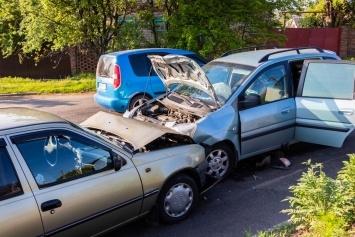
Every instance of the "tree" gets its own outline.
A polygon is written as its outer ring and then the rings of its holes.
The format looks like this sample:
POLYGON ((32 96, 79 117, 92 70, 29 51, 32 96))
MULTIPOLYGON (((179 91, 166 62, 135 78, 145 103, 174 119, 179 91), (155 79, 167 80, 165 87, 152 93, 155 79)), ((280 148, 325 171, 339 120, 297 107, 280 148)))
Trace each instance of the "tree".
POLYGON ((20 48, 19 42, 21 42, 23 38, 18 32, 22 18, 20 9, 18 4, 16 1, 0 0, 1 9, 0 10, 0 45, 1 51, 4 56, 8 56, 13 54, 14 52, 18 52, 20 48))
POLYGON ((343 21, 342 23, 343 25, 353 29, 355 29, 355 1, 353 0, 349 0, 344 2, 344 6, 343 10, 344 12, 343 17, 343 21))
POLYGON ((3 7, 5 2, 6 8, 2 7, 0 10, 0 16, 8 15, 5 21, 1 21, 0 29, 2 38, 12 35, 17 37, 12 43, 13 47, 8 43, 2 43, 3 52, 8 54, 12 53, 16 53, 14 45, 22 53, 35 54, 40 57, 49 52, 59 50, 63 51, 70 46, 77 46, 94 50, 98 56, 107 51, 112 46, 113 39, 119 35, 125 22, 127 15, 133 12, 135 7, 136 1, 132 0, 20 0, 0 0, 3 7), (8 22, 16 22, 15 27, 7 27, 8 22), (11 6, 15 6, 15 10, 7 11, 11 6))
POLYGON ((247 45, 267 44, 270 40, 282 43, 282 36, 275 33, 275 28, 281 27, 280 21, 275 18, 276 9, 284 10, 290 8, 299 7, 299 2, 290 0, 279 0, 275 1, 253 0, 248 1, 240 0, 225 0, 221 1, 211 0, 181 0, 174 1, 174 5, 166 5, 167 1, 164 2, 164 16, 167 20, 169 24, 167 35, 168 43, 170 47, 184 48, 198 52, 208 58, 213 58, 228 50, 247 45))
POLYGON ((340 25, 349 27, 350 28, 355 28, 355 17, 354 13, 355 7, 355 2, 352 0, 320 0, 316 1, 312 1, 308 3, 307 12, 316 12, 313 14, 306 14, 303 20, 300 21, 300 25, 303 27, 339 27, 340 25))
POLYGON ((274 33, 275 28, 282 26, 276 16, 277 10, 281 11, 298 8, 305 0, 225 0, 221 1, 213 0, 65 0, 0 0, 0 20, 0 40, 4 39, 0 44, 3 54, 22 53, 36 55, 38 59, 54 51, 64 51, 72 46, 76 46, 82 49, 90 48, 100 55, 109 51, 131 48, 148 47, 170 47, 186 49, 196 51, 209 58, 213 58, 230 49, 248 45, 266 44, 271 40, 281 44, 282 36, 274 33), (166 32, 157 31, 156 16, 162 16, 166 23, 166 32), (146 37, 147 32, 153 35, 152 39, 146 37))

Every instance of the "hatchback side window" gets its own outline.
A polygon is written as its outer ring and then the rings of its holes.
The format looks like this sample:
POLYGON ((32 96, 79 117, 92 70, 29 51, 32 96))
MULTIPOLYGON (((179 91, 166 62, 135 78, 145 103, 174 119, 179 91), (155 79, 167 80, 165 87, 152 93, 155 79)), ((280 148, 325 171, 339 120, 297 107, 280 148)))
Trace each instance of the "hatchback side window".
POLYGON ((133 54, 128 56, 129 61, 134 74, 138 77, 144 77, 148 76, 149 72, 149 69, 147 64, 148 62, 147 54, 145 53, 142 53, 138 54, 133 54))
POLYGON ((144 56, 146 56, 145 61, 146 61, 149 72, 147 73, 151 76, 158 76, 153 68, 151 61, 147 56, 150 55, 155 55, 164 56, 168 55, 168 53, 156 52, 154 53, 150 53, 146 55, 144 56))
MULTIPOLYGON (((151 61, 149 60, 148 55, 147 53, 141 53, 139 54, 133 54, 128 56, 131 66, 132 69, 134 73, 137 77, 146 77, 150 75, 151 76, 157 76, 157 75, 152 67, 151 61)), ((153 52, 148 54, 151 55, 158 55, 163 56, 167 55, 167 53, 163 53, 153 52)))
POLYGON ((38 134, 38 137, 21 138, 17 139, 17 144, 19 149, 34 177, 39 187, 49 186, 55 183, 68 181, 73 179, 92 174, 105 170, 113 168, 113 161, 109 151, 103 149, 96 144, 92 144, 89 140, 76 134, 63 132, 55 132, 57 133, 46 134, 38 134))
POLYGON ((10 158, 5 148, 5 145, 1 145, 6 143, 0 139, 0 201, 23 193, 22 188, 19 182, 18 178, 16 174, 13 166, 10 160, 10 158))
POLYGON ((256 95, 260 97, 260 103, 262 104, 271 102, 290 97, 289 96, 288 89, 288 85, 287 81, 286 72, 284 65, 281 65, 268 69, 260 74, 252 84, 248 88, 245 93, 247 95, 252 94, 256 95))

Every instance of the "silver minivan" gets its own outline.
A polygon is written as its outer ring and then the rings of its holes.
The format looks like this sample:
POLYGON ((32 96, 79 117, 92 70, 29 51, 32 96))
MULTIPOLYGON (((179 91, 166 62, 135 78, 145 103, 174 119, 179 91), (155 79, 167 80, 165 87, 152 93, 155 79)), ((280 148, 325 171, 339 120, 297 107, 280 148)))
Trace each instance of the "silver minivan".
POLYGON ((355 62, 341 60, 334 52, 314 48, 268 49, 236 53, 213 60, 201 68, 191 60, 183 56, 176 55, 160 56, 149 56, 155 70, 167 88, 175 84, 180 84, 165 95, 149 101, 145 104, 125 114, 124 116, 169 127, 182 134, 189 135, 193 140, 206 147, 206 158, 209 163, 207 174, 212 177, 217 179, 226 177, 239 160, 284 147, 298 141, 313 143, 337 147, 341 147, 346 137, 353 131, 355 122, 354 82, 355 68, 355 62))

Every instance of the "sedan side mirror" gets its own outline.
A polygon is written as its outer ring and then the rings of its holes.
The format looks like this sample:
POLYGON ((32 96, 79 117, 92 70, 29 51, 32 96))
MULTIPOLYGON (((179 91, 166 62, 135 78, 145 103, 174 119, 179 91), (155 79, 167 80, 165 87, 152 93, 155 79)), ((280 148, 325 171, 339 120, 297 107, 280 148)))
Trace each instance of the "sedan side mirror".
POLYGON ((113 159, 114 165, 114 169, 115 171, 119 171, 122 167, 124 165, 123 158, 121 158, 118 154, 111 152, 113 159))
POLYGON ((251 93, 253 94, 251 94, 247 95, 239 100, 239 107, 240 109, 244 109, 253 107, 257 106, 261 104, 261 99, 260 95, 251 93))

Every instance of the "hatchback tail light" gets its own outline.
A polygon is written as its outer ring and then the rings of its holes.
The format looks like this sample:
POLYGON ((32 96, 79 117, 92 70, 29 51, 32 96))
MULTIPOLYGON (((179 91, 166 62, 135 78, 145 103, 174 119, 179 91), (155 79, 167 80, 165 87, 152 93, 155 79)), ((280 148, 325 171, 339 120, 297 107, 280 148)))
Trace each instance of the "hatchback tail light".
POLYGON ((119 88, 121 84, 121 80, 120 67, 116 64, 115 63, 113 74, 113 81, 114 89, 115 89, 119 88))

